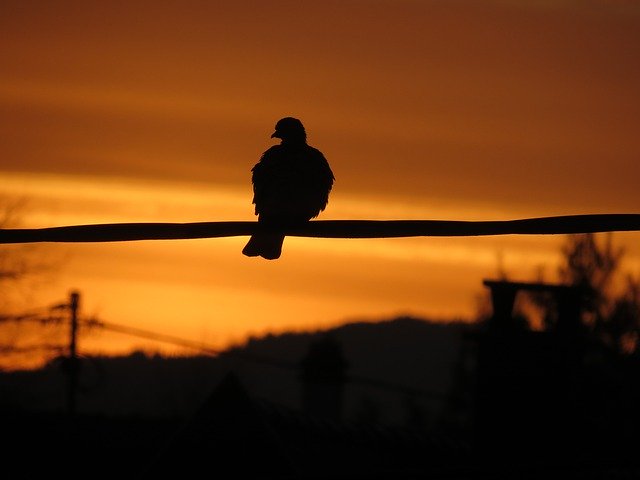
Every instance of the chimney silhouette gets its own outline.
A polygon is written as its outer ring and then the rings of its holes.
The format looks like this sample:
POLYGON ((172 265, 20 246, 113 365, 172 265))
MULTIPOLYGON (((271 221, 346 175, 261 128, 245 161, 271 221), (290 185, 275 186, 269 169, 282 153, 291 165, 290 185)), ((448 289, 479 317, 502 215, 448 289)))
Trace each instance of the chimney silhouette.
POLYGON ((582 387, 579 382, 586 378, 583 370, 584 346, 584 327, 581 322, 582 300, 583 293, 579 287, 556 284, 484 280, 484 285, 491 289, 494 314, 484 329, 477 333, 477 374, 475 388, 475 442, 486 459, 533 465, 537 462, 561 462, 568 455, 581 455, 580 446, 583 440, 581 432, 585 432, 580 400, 582 387), (557 310, 557 324, 540 332, 516 324, 513 312, 515 299, 518 292, 550 293, 557 310), (545 453, 539 452, 540 439, 544 439, 545 453))
POLYGON ((301 362, 302 400, 303 410, 311 415, 338 421, 341 417, 344 388, 346 376, 347 363, 343 354, 342 345, 332 336, 328 335, 310 343, 308 352, 301 362))

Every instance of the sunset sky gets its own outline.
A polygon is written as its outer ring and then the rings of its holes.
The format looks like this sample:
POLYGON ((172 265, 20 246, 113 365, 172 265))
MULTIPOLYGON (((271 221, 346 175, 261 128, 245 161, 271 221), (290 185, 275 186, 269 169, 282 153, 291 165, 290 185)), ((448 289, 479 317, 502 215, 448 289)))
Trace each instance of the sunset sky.
MULTIPOLYGON (((4 0, 0 6, 0 195, 29 199, 22 225, 32 227, 119 222, 180 222, 254 219, 249 170, 274 140, 269 138, 279 117, 296 116, 305 123, 310 144, 324 152, 337 178, 324 219, 428 219, 485 220, 590 213, 640 213, 640 7, 633 1, 324 0, 320 1, 40 1, 4 0)), ((62 302, 73 288, 83 292, 83 315, 223 346, 268 331, 315 329, 347 321, 410 314, 439 319, 472 316, 482 279, 494 276, 499 266, 515 279, 531 279, 542 264, 552 281, 563 237, 511 237, 344 240, 287 238, 282 259, 271 262, 241 255, 244 237, 205 240, 41 245, 41 254, 60 261, 60 271, 21 299, 34 307, 62 302)), ((144 346, 170 351, 169 347, 113 334, 95 332, 81 339, 81 350, 120 352, 144 346)), ((615 234, 616 242, 627 247, 626 268, 640 273, 640 234, 615 234)))

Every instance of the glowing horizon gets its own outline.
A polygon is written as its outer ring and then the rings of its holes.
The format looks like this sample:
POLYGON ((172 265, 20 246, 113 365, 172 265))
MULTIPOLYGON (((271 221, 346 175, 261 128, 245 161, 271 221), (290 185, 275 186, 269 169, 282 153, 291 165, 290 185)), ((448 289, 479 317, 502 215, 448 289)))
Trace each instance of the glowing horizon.
MULTIPOLYGON (((287 238, 284 257, 276 263, 244 258, 240 253, 245 237, 195 240, 123 242, 99 244, 45 244, 38 247, 54 258, 65 258, 54 284, 41 289, 39 295, 52 303, 64 301, 68 289, 79 289, 83 296, 83 315, 201 342, 222 349, 256 335, 327 328, 349 321, 382 319, 400 315, 410 315, 439 320, 470 320, 475 312, 474 294, 482 291, 481 281, 500 266, 521 279, 533 276, 540 265, 557 265, 559 238, 513 237, 499 238, 424 238, 355 240, 287 238), (333 288, 330 276, 345 263, 352 265, 353 272, 343 272, 342 285, 333 288), (419 268, 438 273, 435 278, 420 274, 419 268), (476 273, 462 283, 458 272, 476 273), (396 292, 385 282, 390 279, 399 286, 396 292), (260 280, 246 281, 258 272, 260 280), (312 260, 322 256, 321 265, 312 260), (430 294, 420 283, 433 289, 430 294), (269 278, 274 270, 278 277, 269 278)), ((204 185, 41 174, 5 174, 11 194, 29 199, 29 208, 21 226, 28 228, 73 224, 143 221, 210 221, 209 211, 223 211, 220 220, 250 219, 247 189, 213 188, 204 185)), ((360 218, 422 218, 444 212, 456 219, 466 214, 475 218, 505 218, 494 209, 423 209, 391 203, 379 206, 345 195, 325 213, 335 219, 360 218)), ((139 349, 169 353, 190 353, 188 349, 107 333, 92 332, 80 342, 84 351, 114 354, 139 349)), ((639 266, 638 257, 631 258, 632 265, 639 266)))
MULTIPOLYGON (((531 1, 445 2, 330 0, 257 2, 249 9, 234 2, 157 2, 133 0, 125 6, 67 0, 56 3, 7 0, 0 21, 5 40, 0 46, 0 194, 29 200, 22 224, 33 227, 122 222, 179 222, 252 220, 250 169, 273 141, 268 138, 277 119, 290 114, 304 120, 310 144, 322 150, 338 178, 322 219, 408 219, 493 220, 577 214, 639 212, 640 138, 636 133, 640 104, 640 11, 626 2, 531 1)), ((35 250, 62 264, 59 271, 31 293, 16 293, 15 306, 59 304, 73 288, 83 293, 83 312, 110 321, 224 346, 260 332, 319 328, 358 318, 378 319, 403 314, 442 319, 472 317, 482 279, 504 269, 514 279, 532 279, 543 265, 549 280, 554 278, 562 237, 506 237, 500 238, 445 238, 344 240, 287 238, 282 259, 272 263, 241 256, 244 238, 75 245, 41 245, 35 250)), ((152 344, 103 334, 80 344, 97 351, 120 352, 152 344)), ((633 273, 640 271, 640 247, 634 234, 615 234, 616 241, 627 249, 626 269, 633 273)))

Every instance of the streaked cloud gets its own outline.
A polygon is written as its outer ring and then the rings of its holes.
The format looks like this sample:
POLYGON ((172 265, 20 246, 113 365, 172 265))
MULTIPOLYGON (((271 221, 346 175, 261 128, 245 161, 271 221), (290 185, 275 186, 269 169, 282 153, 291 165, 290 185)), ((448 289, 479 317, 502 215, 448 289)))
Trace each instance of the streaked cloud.
MULTIPOLYGON (((26 221, 33 226, 105 222, 252 220, 250 169, 269 144, 272 126, 281 115, 297 115, 306 123, 311 143, 326 153, 338 178, 324 219, 500 219, 581 213, 636 212, 640 204, 637 120, 640 114, 640 19, 632 2, 463 1, 316 1, 236 2, 87 2, 76 0, 26 2, 6 0, 0 20, 4 40, 0 46, 0 176, 3 193, 29 197, 32 207, 26 221)), ((51 255, 67 254, 70 259, 58 282, 42 294, 43 301, 54 301, 72 285, 86 292, 87 306, 113 320, 196 337, 207 330, 223 343, 252 332, 323 325, 349 318, 407 312, 432 316, 471 315, 482 278, 493 274, 499 261, 516 278, 530 278, 539 264, 553 272, 561 237, 505 237, 462 239, 326 240, 290 238, 285 242, 285 256, 276 263, 250 261, 239 254, 244 239, 46 247, 51 255)), ((630 269, 640 264, 636 236, 617 236, 628 248, 630 269)))

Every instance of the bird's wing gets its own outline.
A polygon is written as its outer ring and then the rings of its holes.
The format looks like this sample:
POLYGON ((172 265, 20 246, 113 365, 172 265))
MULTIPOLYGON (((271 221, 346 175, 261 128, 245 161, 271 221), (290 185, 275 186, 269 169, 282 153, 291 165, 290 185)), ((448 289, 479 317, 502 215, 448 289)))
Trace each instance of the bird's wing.
POLYGON ((253 204, 255 204, 255 214, 258 215, 263 207, 273 189, 273 180, 275 167, 280 153, 278 146, 274 146, 263 153, 258 163, 252 169, 252 180, 254 196, 253 199, 253 204))
POLYGON ((328 202, 328 197, 332 189, 335 177, 330 167, 328 162, 322 153, 317 149, 310 147, 311 150, 307 164, 310 171, 308 172, 309 183, 308 187, 314 209, 317 209, 317 213, 314 216, 325 209, 328 202))
POLYGON ((286 217, 309 218, 315 217, 326 207, 328 199, 334 180, 334 176, 324 155, 318 150, 312 147, 289 149, 278 146, 274 146, 265 152, 252 170, 252 178, 254 194, 253 202, 256 207, 256 214, 275 214, 286 217))

